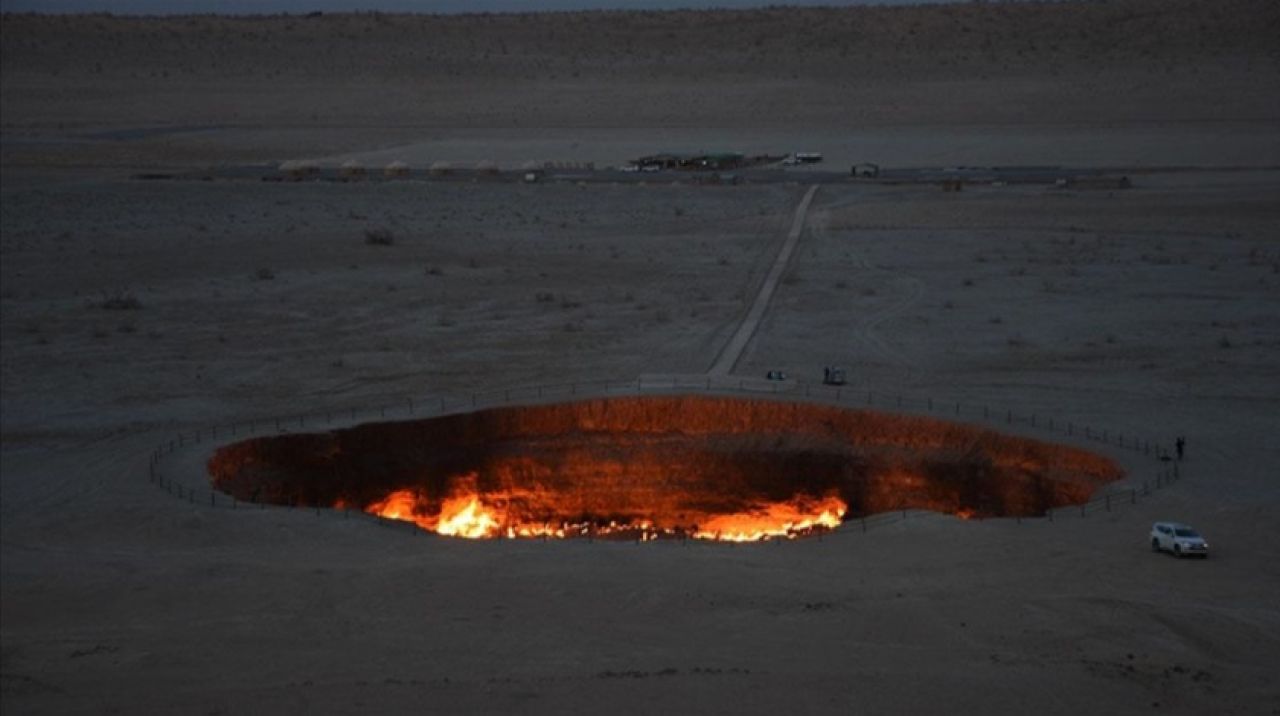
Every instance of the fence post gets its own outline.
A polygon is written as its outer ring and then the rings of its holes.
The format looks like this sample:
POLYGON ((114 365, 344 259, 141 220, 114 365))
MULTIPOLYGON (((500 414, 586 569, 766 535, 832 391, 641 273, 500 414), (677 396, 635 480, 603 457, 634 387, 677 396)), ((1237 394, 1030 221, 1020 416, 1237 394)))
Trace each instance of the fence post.
POLYGON ((955 415, 959 416, 960 412, 960 405, 958 401, 955 404, 955 415))

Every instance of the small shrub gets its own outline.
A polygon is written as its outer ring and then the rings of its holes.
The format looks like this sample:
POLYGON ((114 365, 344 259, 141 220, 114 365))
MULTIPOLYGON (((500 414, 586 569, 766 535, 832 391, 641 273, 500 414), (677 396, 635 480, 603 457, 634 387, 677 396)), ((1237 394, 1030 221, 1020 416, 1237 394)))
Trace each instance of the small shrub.
POLYGON ((257 280, 272 280, 275 278, 275 274, 274 270, 268 267, 258 268, 253 277, 257 280))
POLYGON ((1232 347, 1232 344, 1230 340, 1227 336, 1223 335, 1218 342, 1218 347, 1221 349, 1228 349, 1232 347))
POLYGON ((394 235, 388 228, 377 228, 373 229, 368 229, 364 231, 365 243, 368 245, 383 246, 390 246, 394 244, 394 235))
POLYGON ((965 278, 962 282, 962 286, 967 287, 972 287, 975 285, 973 279, 969 278, 965 278))
POLYGON ((539 303, 550 303, 555 301, 555 294, 551 292, 537 292, 534 299, 539 303))

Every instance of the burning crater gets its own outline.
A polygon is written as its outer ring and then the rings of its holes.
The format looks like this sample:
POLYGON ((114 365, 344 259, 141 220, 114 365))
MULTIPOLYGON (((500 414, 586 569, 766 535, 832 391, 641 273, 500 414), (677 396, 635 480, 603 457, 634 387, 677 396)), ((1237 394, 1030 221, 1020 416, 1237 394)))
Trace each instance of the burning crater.
POLYGON ((425 530, 462 537, 688 537, 738 541, 794 537, 838 526, 842 520, 891 510, 926 509, 967 517, 1036 516, 1053 507, 1086 502, 1097 487, 1123 474, 1112 460, 1081 450, 934 419, 816 405, 743 398, 667 396, 600 399, 562 404, 503 408, 403 422, 368 424, 331 432, 256 438, 219 448, 207 464, 214 486, 242 500, 295 505, 358 509, 385 517, 413 521, 425 530))

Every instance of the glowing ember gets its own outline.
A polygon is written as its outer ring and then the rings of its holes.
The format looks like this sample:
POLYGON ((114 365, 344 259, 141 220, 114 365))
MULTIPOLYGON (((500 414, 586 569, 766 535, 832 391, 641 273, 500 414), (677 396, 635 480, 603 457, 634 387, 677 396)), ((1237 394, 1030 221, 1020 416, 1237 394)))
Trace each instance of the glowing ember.
POLYGON ((791 538, 822 529, 833 529, 839 526, 844 515, 847 511, 847 505, 837 497, 832 496, 816 501, 805 500, 801 498, 786 502, 773 503, 751 512, 717 516, 701 524, 692 536, 702 539, 714 539, 739 542, 754 541, 773 538, 791 538))
POLYGON ((500 496, 471 493, 452 496, 441 501, 438 511, 432 513, 430 504, 411 489, 401 489, 366 507, 365 512, 385 518, 413 522, 423 529, 443 535, 467 538, 518 538, 590 536, 623 536, 648 541, 664 537, 686 536, 701 539, 744 542, 781 538, 788 539, 839 526, 848 506, 835 495, 816 500, 800 497, 787 501, 767 504, 746 512, 711 516, 700 524, 686 527, 658 523, 647 519, 629 523, 562 522, 558 524, 528 521, 500 506, 512 502, 500 496))

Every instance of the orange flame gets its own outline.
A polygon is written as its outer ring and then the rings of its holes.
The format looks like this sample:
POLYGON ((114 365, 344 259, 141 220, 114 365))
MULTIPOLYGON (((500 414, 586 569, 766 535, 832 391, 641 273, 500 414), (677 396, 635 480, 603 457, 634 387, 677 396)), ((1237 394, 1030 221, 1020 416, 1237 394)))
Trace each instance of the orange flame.
POLYGON ((776 538, 791 538, 820 529, 833 529, 839 526, 847 508, 846 503, 833 495, 814 502, 797 497, 790 501, 767 504, 755 511, 716 516, 705 522, 691 535, 696 538, 742 542, 776 538))
POLYGON ((765 504, 745 512, 711 515, 691 529, 662 524, 646 519, 628 523, 613 521, 603 524, 588 522, 536 522, 523 520, 498 505, 509 503, 499 495, 483 495, 471 490, 443 499, 438 512, 432 514, 429 502, 409 488, 389 493, 384 499, 366 506, 365 511, 384 518, 411 521, 423 529, 443 535, 467 538, 562 538, 576 536, 632 536, 641 541, 651 541, 663 537, 689 536, 698 539, 744 542, 781 538, 790 539, 817 531, 837 528, 847 510, 846 502, 834 496, 816 499, 798 496, 790 500, 765 504))

